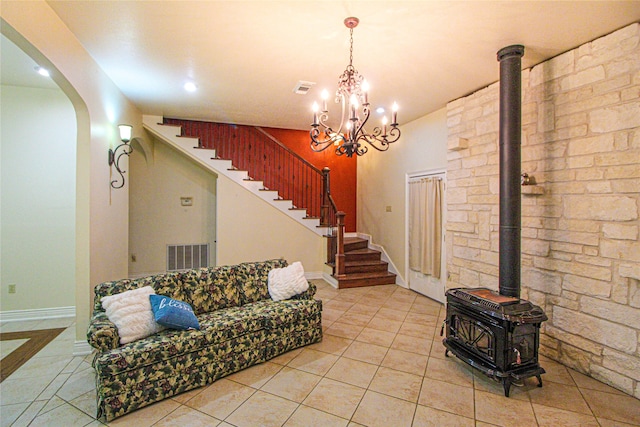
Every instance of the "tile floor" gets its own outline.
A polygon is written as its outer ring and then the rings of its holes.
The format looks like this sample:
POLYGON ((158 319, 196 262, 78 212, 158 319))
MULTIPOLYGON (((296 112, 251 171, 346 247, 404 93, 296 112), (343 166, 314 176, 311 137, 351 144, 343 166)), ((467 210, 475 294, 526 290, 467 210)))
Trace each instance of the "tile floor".
MULTIPOLYGON (((640 425, 640 401, 550 360, 542 359, 544 387, 538 388, 533 378, 522 387, 512 389, 510 398, 504 398, 501 385, 475 372, 453 357, 446 358, 438 332, 445 313, 442 305, 396 285, 337 290, 322 281, 315 281, 319 289, 317 296, 324 301, 323 323, 325 334, 321 343, 295 350, 201 388, 149 406, 111 422, 113 426, 287 426, 394 426, 600 426, 604 427, 640 425)), ((0 385, 0 426, 98 426, 104 424, 95 418, 95 391, 91 357, 72 357, 75 326, 72 318, 52 321, 4 323, 0 327, 2 332, 57 327, 70 327, 0 385)))

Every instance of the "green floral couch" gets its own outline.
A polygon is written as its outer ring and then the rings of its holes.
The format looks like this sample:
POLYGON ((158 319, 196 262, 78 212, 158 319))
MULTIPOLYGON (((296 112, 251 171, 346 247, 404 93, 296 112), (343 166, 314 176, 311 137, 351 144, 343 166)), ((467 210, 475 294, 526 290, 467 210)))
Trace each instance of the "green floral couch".
POLYGON ((263 362, 289 350, 320 341, 322 337, 321 314, 322 302, 314 299, 315 287, 310 283, 307 291, 290 299, 276 302, 270 298, 267 286, 268 273, 271 269, 288 266, 282 259, 168 273, 132 280, 122 280, 102 283, 95 288, 94 312, 87 332, 88 343, 98 351, 92 363, 96 372, 98 417, 104 416, 108 421, 147 405, 206 384, 255 364, 263 362), (166 329, 148 337, 120 346, 117 328, 108 318, 101 304, 100 298, 149 285, 153 287, 156 293, 187 302, 192 306, 200 324, 200 330, 183 331, 166 329))

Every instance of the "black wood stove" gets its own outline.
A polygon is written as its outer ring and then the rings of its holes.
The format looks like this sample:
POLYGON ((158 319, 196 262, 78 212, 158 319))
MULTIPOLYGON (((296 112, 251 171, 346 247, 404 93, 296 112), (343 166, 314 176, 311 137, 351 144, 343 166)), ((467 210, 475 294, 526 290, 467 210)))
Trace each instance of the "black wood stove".
POLYGON ((533 376, 537 377, 540 386, 542 386, 541 374, 546 372, 538 364, 539 331, 541 323, 548 319, 542 309, 525 300, 501 295, 486 288, 476 288, 470 289, 456 288, 446 291, 447 302, 446 327, 447 333, 444 344, 447 349, 445 355, 450 351, 463 361, 480 370, 489 377, 502 381, 505 394, 508 398, 511 384, 533 376))
POLYGON ((538 379, 538 387, 542 386, 541 374, 545 373, 538 363, 539 331, 541 324, 547 317, 541 308, 520 298, 521 210, 521 59, 525 48, 519 44, 502 48, 497 55, 500 62, 500 123, 499 134, 500 156, 500 202, 499 293, 486 288, 457 288, 446 291, 447 307, 443 334, 446 324, 446 337, 443 341, 446 356, 451 352, 457 357, 491 377, 502 382, 506 397, 512 384, 534 376, 538 379))

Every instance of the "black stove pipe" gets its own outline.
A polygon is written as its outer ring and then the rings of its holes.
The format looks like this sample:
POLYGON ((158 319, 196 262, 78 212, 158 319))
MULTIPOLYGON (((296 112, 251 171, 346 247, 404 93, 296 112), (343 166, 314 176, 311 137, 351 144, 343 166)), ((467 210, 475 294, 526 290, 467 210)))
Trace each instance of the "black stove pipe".
POLYGON ((497 51, 497 58, 500 63, 499 149, 500 201, 499 212, 500 218, 499 227, 499 294, 506 296, 520 298, 521 260, 521 106, 521 58, 524 54, 524 45, 512 45, 497 51))

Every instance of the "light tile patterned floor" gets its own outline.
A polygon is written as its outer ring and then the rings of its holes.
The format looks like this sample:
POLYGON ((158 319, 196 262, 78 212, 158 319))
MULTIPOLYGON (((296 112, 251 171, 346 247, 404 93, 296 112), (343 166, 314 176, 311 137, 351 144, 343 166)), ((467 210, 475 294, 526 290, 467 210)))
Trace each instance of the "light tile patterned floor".
MULTIPOLYGON (((210 385, 149 406, 111 422, 112 426, 236 426, 241 427, 266 426, 385 426, 586 426, 619 427, 640 425, 640 401, 553 361, 542 358, 544 387, 538 388, 534 378, 521 387, 512 388, 511 397, 505 399, 501 385, 472 370, 453 357, 445 358, 439 332, 444 313, 442 305, 396 285, 337 290, 322 281, 314 281, 319 289, 317 296, 324 301, 323 324, 325 335, 321 343, 295 350, 220 380, 210 385)), ((67 330, 0 385, 0 426, 98 426, 103 424, 94 418, 96 406, 93 370, 90 365, 91 357, 73 357, 74 326, 68 318, 45 322, 12 322, 1 325, 2 332, 68 326, 67 330)))

